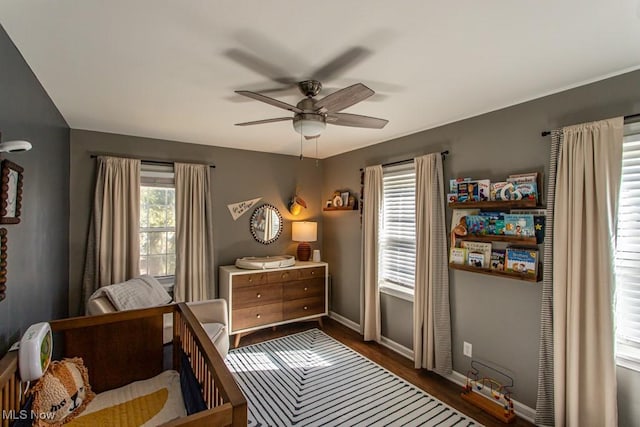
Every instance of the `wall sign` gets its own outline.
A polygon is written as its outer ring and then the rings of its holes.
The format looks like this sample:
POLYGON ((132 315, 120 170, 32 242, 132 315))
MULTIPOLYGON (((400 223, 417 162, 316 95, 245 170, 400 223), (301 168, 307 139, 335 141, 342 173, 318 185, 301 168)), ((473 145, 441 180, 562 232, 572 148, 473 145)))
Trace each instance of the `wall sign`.
POLYGON ((259 197, 254 199, 244 201, 228 205, 228 208, 232 216, 234 221, 236 220, 246 212, 259 201, 263 197, 259 197))

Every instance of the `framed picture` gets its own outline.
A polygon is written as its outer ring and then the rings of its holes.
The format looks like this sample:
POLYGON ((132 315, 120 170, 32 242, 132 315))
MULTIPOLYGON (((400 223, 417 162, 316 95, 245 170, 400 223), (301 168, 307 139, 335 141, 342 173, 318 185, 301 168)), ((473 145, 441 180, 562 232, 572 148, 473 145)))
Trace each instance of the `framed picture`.
POLYGON ((340 194, 342 201, 342 206, 349 206, 349 192, 343 192, 340 194))
POLYGON ((1 186, 0 197, 0 224, 16 224, 20 222, 23 179, 23 168, 16 164, 8 160, 3 160, 0 167, 1 186))

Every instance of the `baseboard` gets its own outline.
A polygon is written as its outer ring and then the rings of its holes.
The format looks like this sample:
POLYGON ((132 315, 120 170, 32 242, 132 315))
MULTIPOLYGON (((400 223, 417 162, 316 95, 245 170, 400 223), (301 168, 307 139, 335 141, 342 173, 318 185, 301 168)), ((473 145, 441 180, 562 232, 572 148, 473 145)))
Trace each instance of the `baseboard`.
POLYGON ((401 355, 413 361, 414 359, 414 354, 413 350, 406 347, 402 345, 383 336, 382 335, 380 343, 381 345, 390 349, 401 355))
MULTIPOLYGON (((512 399, 514 406, 514 410, 517 415, 522 418, 534 424, 535 424, 535 417, 536 413, 535 410, 517 401, 512 399)), ((458 372, 454 371, 449 375, 441 375, 450 381, 460 385, 461 387, 466 385, 466 376, 458 372)), ((479 393, 490 400, 494 401, 494 398, 490 394, 490 392, 486 389, 482 389, 479 393)))
POLYGON ((360 334, 361 334, 360 325, 357 323, 332 311, 329 312, 329 317, 332 319, 353 330, 360 334))

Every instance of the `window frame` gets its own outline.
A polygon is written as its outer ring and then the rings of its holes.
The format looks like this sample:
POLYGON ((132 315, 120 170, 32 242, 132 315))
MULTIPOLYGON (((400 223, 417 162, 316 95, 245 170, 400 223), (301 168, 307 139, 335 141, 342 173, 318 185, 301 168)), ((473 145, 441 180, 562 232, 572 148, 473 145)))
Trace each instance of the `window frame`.
MULTIPOLYGON (((140 190, 142 194, 142 187, 172 189, 175 197, 175 189, 174 170, 173 165, 162 165, 142 163, 140 177, 140 190)), ((175 240, 176 226, 170 227, 142 227, 142 198, 141 196, 140 204, 141 212, 140 211, 139 235, 142 239, 142 233, 156 232, 160 232, 164 233, 173 232, 175 240)), ((159 275, 154 277, 169 290, 173 286, 175 279, 175 269, 173 274, 159 275)), ((140 253, 140 257, 144 256, 154 255, 148 253, 144 254, 140 253)), ((174 205, 174 224, 176 214, 174 205)), ((174 251, 173 255, 176 255, 174 251)))
MULTIPOLYGON (((616 290, 614 303, 615 341, 615 356, 617 365, 640 372, 640 341, 636 342, 626 337, 622 336, 618 327, 621 323, 622 310, 618 310, 619 299, 623 290, 627 292, 640 292, 640 285, 630 283, 625 286, 620 269, 625 268, 640 269, 640 247, 636 250, 630 250, 634 243, 628 242, 623 248, 624 237, 622 231, 630 231, 629 227, 620 224, 628 224, 630 220, 634 223, 640 213, 640 197, 634 197, 628 194, 623 195, 625 184, 624 180, 625 176, 624 154, 623 154, 617 218, 614 274, 616 290), (637 254, 638 258, 631 261, 633 265, 628 266, 629 258, 625 258, 627 265, 623 265, 621 253, 630 253, 637 254), (632 213, 629 209, 623 210, 621 200, 627 201, 633 198, 639 198, 636 202, 632 204, 632 213)), ((623 153, 625 149, 634 151, 640 160, 640 121, 625 123, 624 130, 623 153), (629 149, 632 144, 636 146, 629 149)), ((635 329, 640 337, 640 325, 635 329)), ((631 229, 640 231, 640 225, 631 229)), ((640 315, 640 308, 634 314, 640 315)), ((628 175, 635 174, 630 169, 628 175)), ((640 163, 636 168, 640 169, 640 163)))
MULTIPOLYGON (((413 161, 405 164, 383 167, 383 203, 380 213, 380 217, 378 235, 378 287, 380 292, 386 294, 411 302, 414 300, 415 278, 415 247, 416 243, 415 224, 415 165, 413 161), (407 175, 413 175, 410 179, 412 191, 411 196, 413 200, 410 217, 412 217, 413 239, 404 239, 404 242, 410 241, 413 245, 412 260, 410 256, 408 260, 413 266, 413 277, 411 286, 401 283, 402 279, 395 281, 389 280, 384 270, 385 264, 384 260, 385 256, 384 250, 388 247, 387 238, 385 231, 385 215, 393 213, 388 211, 385 202, 389 202, 388 198, 385 194, 385 178, 389 179, 398 178, 407 175)), ((391 245, 392 248, 400 246, 401 245, 391 245)), ((404 227, 407 224, 401 224, 400 227, 404 227)), ((398 227, 398 222, 393 223, 398 227)), ((400 239, 395 239, 397 244, 400 239)))

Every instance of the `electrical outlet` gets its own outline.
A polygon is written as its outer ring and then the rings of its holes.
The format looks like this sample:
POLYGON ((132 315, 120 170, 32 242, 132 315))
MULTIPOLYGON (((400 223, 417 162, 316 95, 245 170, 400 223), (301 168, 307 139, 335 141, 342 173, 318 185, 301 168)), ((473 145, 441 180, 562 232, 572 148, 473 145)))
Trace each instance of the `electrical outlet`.
POLYGON ((471 357, 472 357, 472 344, 467 342, 464 342, 463 351, 464 356, 471 357))

